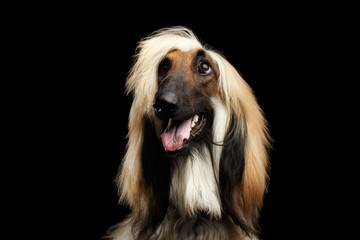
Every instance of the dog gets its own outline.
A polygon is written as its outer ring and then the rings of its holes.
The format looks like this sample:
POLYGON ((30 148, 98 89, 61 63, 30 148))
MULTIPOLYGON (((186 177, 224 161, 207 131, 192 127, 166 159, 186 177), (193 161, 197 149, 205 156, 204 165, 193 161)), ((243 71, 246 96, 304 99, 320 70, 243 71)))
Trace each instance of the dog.
POLYGON ((136 50, 135 59, 125 84, 127 94, 132 94, 133 100, 130 112, 127 148, 116 179, 121 203, 127 206, 133 211, 125 220, 112 228, 108 237, 115 240, 125 239, 129 240, 158 239, 170 240, 185 239, 209 240, 234 239, 258 239, 260 233, 258 221, 269 176, 268 150, 271 146, 268 125, 251 89, 239 73, 222 55, 201 43, 192 31, 185 27, 171 27, 158 30, 141 40, 136 50))

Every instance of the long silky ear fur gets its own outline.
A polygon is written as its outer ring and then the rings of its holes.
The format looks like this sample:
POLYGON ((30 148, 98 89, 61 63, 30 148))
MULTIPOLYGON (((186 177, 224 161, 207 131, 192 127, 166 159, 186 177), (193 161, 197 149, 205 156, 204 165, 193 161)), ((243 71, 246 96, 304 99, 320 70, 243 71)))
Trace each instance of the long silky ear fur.
POLYGON ((133 94, 133 103, 130 111, 129 122, 128 142, 126 152, 121 165, 119 171, 116 181, 120 198, 120 202, 130 207, 132 211, 131 223, 133 227, 133 232, 137 239, 147 239, 161 222, 165 215, 168 206, 170 178, 170 170, 169 161, 166 160, 159 149, 161 145, 159 137, 156 134, 155 118, 152 102, 158 88, 157 77, 157 73, 158 65, 162 58, 170 51, 174 49, 178 49, 182 51, 187 51, 194 48, 202 48, 196 37, 190 30, 183 27, 176 27, 162 29, 141 40, 138 45, 133 65, 126 81, 126 94, 133 94))
POLYGON ((163 220, 167 211, 169 202, 170 180, 170 161, 165 157, 160 140, 156 137, 155 128, 150 119, 146 119, 145 124, 144 137, 142 151, 142 159, 141 157, 142 165, 143 175, 149 196, 148 201, 148 206, 147 216, 143 219, 135 219, 135 226, 138 220, 139 229, 140 229, 138 239, 146 239, 153 234, 157 227, 163 220))
POLYGON ((222 207, 224 212, 231 217, 234 223, 240 226, 244 231, 249 232, 253 232, 252 226, 250 226, 244 216, 241 207, 237 201, 234 201, 234 192, 236 188, 240 188, 239 184, 243 176, 244 169, 245 165, 245 146, 246 132, 236 132, 236 127, 234 127, 234 121, 233 118, 230 122, 230 127, 227 132, 224 139, 219 169, 219 179, 221 194, 222 207))
POLYGON ((268 151, 271 139, 268 133, 267 123, 251 89, 238 72, 226 59, 216 52, 210 51, 210 55, 217 63, 220 71, 219 82, 219 88, 222 99, 227 108, 228 116, 227 131, 225 135, 223 149, 220 161, 219 172, 219 180, 223 208, 224 212, 230 215, 234 223, 240 226, 248 234, 258 234, 258 219, 267 185, 269 164, 268 161, 268 151))
MULTIPOLYGON (((122 164, 118 178, 120 196, 122 202, 129 205, 132 210, 132 230, 137 239, 148 239, 155 231, 157 227, 163 220, 167 211, 169 202, 170 180, 170 161, 165 158, 161 143, 156 135, 154 123, 149 119, 144 117, 138 121, 142 122, 141 133, 141 143, 140 162, 134 161, 130 162, 126 161, 122 164)), ((128 141, 135 141, 130 136, 128 141)), ((132 147, 128 144, 128 148, 132 147)))

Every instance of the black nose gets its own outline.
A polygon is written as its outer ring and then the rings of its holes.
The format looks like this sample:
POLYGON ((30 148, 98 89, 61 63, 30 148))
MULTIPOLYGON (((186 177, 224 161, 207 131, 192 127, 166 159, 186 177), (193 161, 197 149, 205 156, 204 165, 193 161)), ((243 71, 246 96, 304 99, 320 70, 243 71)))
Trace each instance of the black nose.
POLYGON ((174 114, 178 107, 179 100, 177 95, 175 93, 171 92, 167 92, 163 93, 160 93, 156 94, 155 99, 153 102, 153 106, 157 115, 161 118, 167 117, 169 118, 174 114))

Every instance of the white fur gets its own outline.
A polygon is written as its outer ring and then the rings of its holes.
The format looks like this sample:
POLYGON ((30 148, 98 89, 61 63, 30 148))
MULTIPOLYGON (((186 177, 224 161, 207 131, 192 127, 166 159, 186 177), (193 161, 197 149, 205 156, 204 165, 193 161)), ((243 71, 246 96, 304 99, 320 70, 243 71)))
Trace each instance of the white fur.
POLYGON ((226 107, 219 98, 213 98, 215 97, 211 98, 212 106, 214 111, 213 132, 213 142, 216 144, 213 144, 213 152, 215 167, 216 178, 218 179, 219 175, 219 169, 220 159, 222 151, 222 147, 226 131, 228 127, 229 121, 227 112, 226 107))
POLYGON ((218 219, 221 217, 221 204, 216 180, 214 174, 214 172, 208 151, 206 150, 205 157, 195 152, 192 157, 188 157, 192 159, 180 159, 174 165, 170 194, 170 200, 181 213, 189 217, 195 217, 199 211, 203 211, 207 213, 211 216, 218 219))

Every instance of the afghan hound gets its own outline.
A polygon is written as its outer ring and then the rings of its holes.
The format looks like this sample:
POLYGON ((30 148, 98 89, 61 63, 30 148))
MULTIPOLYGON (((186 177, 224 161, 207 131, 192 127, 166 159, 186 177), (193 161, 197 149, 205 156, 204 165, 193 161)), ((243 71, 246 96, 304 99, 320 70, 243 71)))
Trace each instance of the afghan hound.
POLYGON ((183 27, 172 27, 158 30, 140 41, 136 50, 135 61, 130 71, 125 85, 127 94, 132 94, 133 98, 129 119, 128 143, 125 154, 116 179, 121 203, 126 205, 133 211, 124 221, 112 228, 110 238, 116 240, 124 239, 139 240, 147 239, 158 240, 196 239, 200 240, 257 239, 259 235, 259 216, 268 179, 268 150, 270 146, 270 139, 267 128, 267 123, 251 89, 238 72, 223 56, 200 42, 191 30, 183 27))

